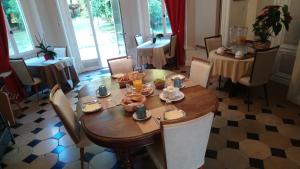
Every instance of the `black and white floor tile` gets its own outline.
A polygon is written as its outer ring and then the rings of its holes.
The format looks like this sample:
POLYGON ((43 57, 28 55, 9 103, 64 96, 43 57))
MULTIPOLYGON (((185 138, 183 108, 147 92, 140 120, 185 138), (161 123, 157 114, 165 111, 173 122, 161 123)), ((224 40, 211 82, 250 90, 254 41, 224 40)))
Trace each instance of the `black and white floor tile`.
MULTIPOLYGON (((222 91, 216 90, 217 83, 213 82, 209 88, 215 92, 219 98, 219 111, 216 113, 212 128, 208 146, 206 153, 205 169, 242 169, 246 168, 285 169, 300 169, 300 108, 285 101, 283 97, 277 92, 272 98, 272 106, 268 107, 264 107, 264 100, 260 97, 259 90, 257 95, 251 103, 251 111, 247 113, 247 105, 242 96, 229 98, 227 93, 222 91)), ((6 169, 38 169, 42 168, 63 169, 61 168, 72 169, 80 168, 79 151, 76 147, 48 101, 47 93, 39 103, 33 98, 26 101, 21 105, 24 109, 21 115, 17 119, 18 125, 11 129, 15 138, 16 144, 11 144, 8 148, 1 162, 2 167, 6 169)), ((118 169, 119 167, 114 153, 109 149, 94 145, 87 148, 85 154, 85 168, 94 169, 118 169)), ((81 87, 104 76, 109 76, 108 70, 102 70, 85 73, 80 76, 81 83, 73 90, 66 94, 72 103, 74 110, 78 100, 77 95, 81 87)), ((155 167, 151 160, 143 150, 137 156, 135 168, 151 169, 155 167)), ((278 90, 282 86, 274 85, 270 92, 278 90)))

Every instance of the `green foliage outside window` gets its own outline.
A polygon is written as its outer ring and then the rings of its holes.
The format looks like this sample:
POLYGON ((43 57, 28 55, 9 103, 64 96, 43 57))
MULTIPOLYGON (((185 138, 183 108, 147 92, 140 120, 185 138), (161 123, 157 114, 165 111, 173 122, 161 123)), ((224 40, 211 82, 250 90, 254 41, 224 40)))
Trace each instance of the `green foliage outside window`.
POLYGON ((112 10, 111 1, 109 0, 91 0, 91 5, 92 15, 95 17, 99 17, 111 23, 113 22, 112 10))
POLYGON ((3 0, 2 3, 3 8, 8 20, 9 24, 12 29, 18 29, 20 31, 24 31, 25 29, 23 22, 22 16, 21 16, 18 5, 16 0, 3 0))

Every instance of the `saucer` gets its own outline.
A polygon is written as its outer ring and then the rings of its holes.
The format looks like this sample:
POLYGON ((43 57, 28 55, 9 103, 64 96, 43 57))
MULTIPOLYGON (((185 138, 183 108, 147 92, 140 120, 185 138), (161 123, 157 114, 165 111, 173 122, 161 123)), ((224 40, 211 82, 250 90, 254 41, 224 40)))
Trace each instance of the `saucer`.
POLYGON ((111 92, 108 92, 107 95, 104 96, 100 96, 97 92, 97 97, 99 98, 103 98, 107 97, 111 95, 111 92))
POLYGON ((133 119, 137 121, 143 121, 148 119, 152 116, 150 112, 148 111, 146 111, 146 117, 142 119, 139 119, 137 116, 136 112, 132 115, 133 119))
POLYGON ((177 78, 181 79, 182 80, 186 79, 185 78, 185 76, 180 74, 176 74, 178 75, 174 75, 170 78, 173 80, 177 78))
POLYGON ((172 99, 166 98, 163 93, 162 91, 159 95, 159 96, 161 100, 168 102, 174 102, 182 100, 185 96, 183 92, 179 91, 178 96, 176 98, 172 99))

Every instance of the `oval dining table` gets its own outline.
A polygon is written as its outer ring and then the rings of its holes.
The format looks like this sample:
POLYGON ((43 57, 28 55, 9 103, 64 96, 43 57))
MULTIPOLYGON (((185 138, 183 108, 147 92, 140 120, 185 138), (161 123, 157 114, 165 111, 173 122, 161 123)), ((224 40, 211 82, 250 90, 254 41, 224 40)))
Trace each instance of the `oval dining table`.
MULTIPOLYGON (((80 118, 82 128, 88 138, 94 143, 101 146, 113 149, 116 153, 119 160, 124 168, 131 168, 131 161, 129 157, 129 152, 134 149, 153 144, 157 137, 160 137, 161 132, 159 128, 155 130, 147 132, 146 133, 142 131, 137 123, 139 123, 132 118, 132 113, 127 113, 121 105, 119 105, 90 114, 83 114, 80 118)), ((201 114, 205 115, 210 112, 214 112, 217 110, 218 102, 216 95, 211 91, 198 85, 181 89, 185 96, 183 100, 171 103, 173 105, 187 113, 185 118, 193 119, 193 116, 201 114)), ((109 77, 104 77, 98 81, 92 82, 81 89, 79 93, 79 99, 86 96, 95 96, 95 90, 99 85, 104 84, 107 86, 108 90, 120 90, 117 82, 113 79, 109 77)), ((146 75, 144 79, 145 82, 153 82, 155 79, 169 77, 176 73, 167 70, 155 69, 149 69, 144 71, 146 75)), ((147 97, 145 105, 148 110, 160 107, 166 105, 166 103, 160 99, 158 95, 147 97)), ((81 111, 80 106, 77 106, 77 111, 81 111)))

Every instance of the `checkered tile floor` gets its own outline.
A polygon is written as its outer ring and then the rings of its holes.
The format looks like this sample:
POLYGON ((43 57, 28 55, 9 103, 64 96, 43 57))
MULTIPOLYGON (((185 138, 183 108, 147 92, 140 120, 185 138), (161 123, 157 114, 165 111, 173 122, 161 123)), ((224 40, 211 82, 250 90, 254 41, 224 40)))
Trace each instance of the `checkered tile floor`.
MULTIPOLYGON (((284 91, 282 86, 276 84, 271 86, 270 91, 272 106, 268 107, 264 107, 264 99, 259 96, 263 94, 259 89, 255 90, 254 99, 251 103, 251 111, 247 113, 247 105, 242 96, 229 98, 228 93, 216 90, 217 82, 213 82, 209 88, 214 91, 219 98, 219 110, 216 114, 213 125, 206 154, 205 169, 221 169, 225 168, 232 169, 257 168, 274 169, 300 169, 300 108, 289 103, 284 100, 284 91)), ((12 131, 15 138, 16 144, 9 146, 5 155, 2 159, 2 167, 11 169, 42 168, 50 168, 57 169, 64 168, 73 169, 80 168, 79 151, 75 146, 65 129, 63 125, 48 102, 48 97, 46 92, 43 98, 38 104, 33 97, 32 101, 28 100, 23 103, 24 110, 17 120, 18 124, 12 131)), ((115 155, 110 149, 94 145, 87 148, 85 154, 85 168, 94 169, 115 169, 119 168, 115 155)), ((80 75, 80 84, 72 91, 67 94, 75 110, 75 103, 78 101, 77 94, 81 87, 88 83, 98 79, 102 76, 108 76, 107 70, 101 70, 87 73, 80 75)), ((135 168, 148 169, 156 168, 151 160, 143 150, 134 154, 137 158, 135 168)))

